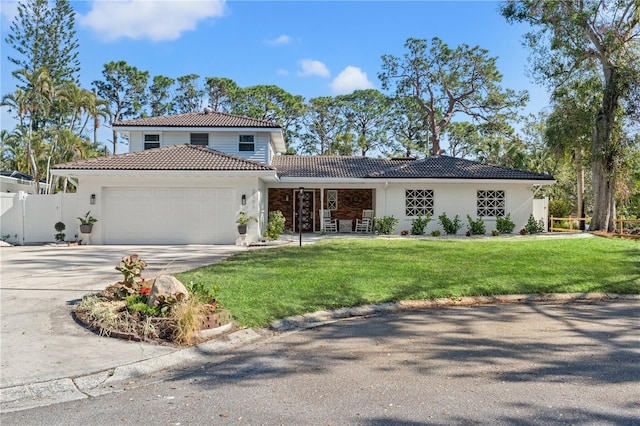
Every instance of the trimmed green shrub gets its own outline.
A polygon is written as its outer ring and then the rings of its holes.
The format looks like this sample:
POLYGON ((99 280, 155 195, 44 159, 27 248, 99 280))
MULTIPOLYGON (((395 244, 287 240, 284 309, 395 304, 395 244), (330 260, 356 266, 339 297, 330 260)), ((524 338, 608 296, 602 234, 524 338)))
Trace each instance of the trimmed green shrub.
POLYGON ((410 230, 411 235, 423 235, 431 219, 431 215, 427 215, 423 217, 419 214, 418 217, 412 220, 411 231, 410 230))
POLYGON ((511 221, 509 212, 505 217, 501 217, 497 216, 496 219, 496 230, 501 234, 512 234, 515 227, 515 223, 511 221))
POLYGON ((442 213, 439 217, 439 221, 443 228, 446 234, 450 235, 454 235, 458 233, 462 226, 461 222, 458 215, 452 220, 447 217, 446 213, 442 213))
POLYGON ((269 212, 269 217, 267 227, 265 234, 268 239, 273 241, 278 239, 284 231, 285 225, 285 218, 282 213, 279 209, 278 211, 269 212))
POLYGON ((392 216, 385 216, 381 218, 374 218, 374 227, 376 234, 383 235, 391 235, 394 231, 400 220, 392 216))
POLYGON ((534 234, 544 232, 544 223, 542 220, 536 221, 532 214, 530 214, 527 224, 526 224, 524 229, 530 234, 534 234))
POLYGON ((475 220, 472 219, 470 215, 467 215, 467 217, 469 225, 468 229, 471 234, 474 235, 484 235, 486 232, 486 228, 482 217, 479 217, 475 220))

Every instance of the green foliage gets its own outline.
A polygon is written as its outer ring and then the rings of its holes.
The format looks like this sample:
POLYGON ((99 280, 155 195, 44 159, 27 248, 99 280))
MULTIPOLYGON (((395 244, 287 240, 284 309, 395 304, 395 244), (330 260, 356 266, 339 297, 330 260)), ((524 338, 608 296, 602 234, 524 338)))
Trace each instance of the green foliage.
POLYGON ((400 220, 392 216, 385 216, 381 218, 374 218, 374 229, 376 234, 383 235, 391 235, 394 231, 400 220))
POLYGON ((501 217, 497 216, 496 219, 496 230, 501 234, 512 234, 515 227, 515 223, 510 219, 510 212, 505 217, 501 217))
POLYGON ((285 218, 281 211, 273 211, 269 213, 269 217, 267 227, 267 229, 265 233, 267 237, 270 240, 274 241, 278 239, 284 231, 285 225, 285 218))
POLYGON ((441 231, 439 230, 435 230, 431 232, 431 235, 435 237, 437 237, 441 235, 441 231))
POLYGON ((536 221, 532 214, 531 214, 528 219, 527 223, 525 226, 526 231, 530 234, 534 234, 544 232, 545 226, 544 228, 544 223, 542 220, 536 221))
POLYGON ((141 285, 145 282, 141 276, 142 272, 146 267, 147 265, 145 261, 141 260, 137 254, 133 254, 129 256, 123 257, 121 261, 116 265, 115 269, 121 272, 123 276, 123 280, 110 287, 116 295, 123 298, 140 292, 141 285))
POLYGON ((251 222, 258 222, 257 218, 256 217, 247 215, 245 211, 240 211, 238 218, 236 222, 237 224, 242 225, 247 225, 251 222))
POLYGON ((157 316, 161 316, 161 312, 159 308, 155 306, 147 306, 147 296, 139 295, 137 294, 126 297, 126 305, 128 310, 134 312, 139 312, 146 316, 152 317, 157 316))
POLYGON ((443 227, 444 230, 447 235, 456 235, 461 228, 462 224, 458 215, 457 214, 453 220, 447 217, 446 213, 442 213, 439 217, 439 222, 443 227))
POLYGON ((185 293, 176 293, 169 295, 158 295, 156 300, 153 306, 159 309, 160 315, 165 316, 169 315, 173 306, 181 301, 185 300, 185 293))
POLYGON ((57 242, 63 242, 65 238, 65 234, 61 231, 63 231, 66 229, 66 225, 62 222, 57 222, 54 226, 54 227, 57 232, 54 236, 57 242))
POLYGON ((565 199, 555 199, 549 201, 549 215, 555 217, 559 218, 563 218, 567 217, 572 213, 574 209, 571 203, 565 199))
POLYGON ((92 216, 91 215, 89 210, 84 216, 85 217, 77 217, 78 220, 80 220, 81 225, 85 225, 92 224, 98 221, 97 220, 97 219, 92 216))
POLYGON ((197 299, 204 304, 209 304, 213 302, 217 299, 219 291, 219 287, 215 285, 206 285, 199 281, 191 281, 184 287, 186 287, 191 296, 197 299))
POLYGON ((496 229, 495 229, 491 231, 491 235, 494 236, 499 236, 500 234, 500 232, 496 229))
POLYGON ((423 217, 419 214, 418 217, 412 220, 410 235, 423 235, 431 219, 431 215, 427 215, 423 217))
POLYGON ((468 222, 469 226, 468 228, 469 232, 473 235, 484 235, 486 232, 486 228, 482 217, 479 217, 475 220, 472 219, 470 215, 467 215, 468 222))

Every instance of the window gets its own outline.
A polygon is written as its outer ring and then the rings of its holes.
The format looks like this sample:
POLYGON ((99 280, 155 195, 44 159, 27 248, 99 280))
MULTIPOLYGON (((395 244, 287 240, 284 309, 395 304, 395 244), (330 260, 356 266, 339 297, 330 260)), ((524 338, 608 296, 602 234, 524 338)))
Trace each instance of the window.
POLYGON ((328 190, 327 193, 327 209, 330 210, 334 211, 338 209, 338 191, 336 190, 328 190))
POLYGON ((190 136, 190 141, 191 145, 206 146, 208 146, 209 142, 209 134, 207 133, 191 133, 190 136))
POLYGON ((255 148, 254 135, 239 135, 239 151, 244 152, 254 152, 255 148))
POLYGON ((160 135, 158 134, 145 134, 144 137, 144 148, 145 150, 149 149, 158 148, 160 147, 160 135))
POLYGON ((406 209, 405 212, 406 216, 425 216, 434 214, 434 190, 407 189, 405 192, 405 205, 406 209))
POLYGON ((477 217, 494 217, 496 216, 505 217, 505 190, 477 190, 477 217))

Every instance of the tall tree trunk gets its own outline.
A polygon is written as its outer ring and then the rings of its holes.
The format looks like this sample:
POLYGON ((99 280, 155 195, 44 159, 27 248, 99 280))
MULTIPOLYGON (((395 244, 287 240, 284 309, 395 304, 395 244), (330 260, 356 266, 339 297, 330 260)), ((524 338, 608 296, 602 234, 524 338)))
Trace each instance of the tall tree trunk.
POLYGON ((594 200, 594 210, 590 230, 600 230, 608 232, 613 231, 613 218, 612 214, 615 210, 615 180, 616 176, 615 163, 614 134, 615 120, 619 102, 619 96, 616 87, 618 83, 618 74, 616 69, 605 70, 606 85, 603 95, 602 106, 596 118, 595 128, 592 143, 594 159, 592 168, 594 200))
POLYGON ((118 138, 116 130, 113 130, 113 150, 112 154, 115 155, 116 153, 117 142, 118 138))
MULTIPOLYGON (((584 197, 585 189, 584 183, 585 176, 583 163, 582 156, 582 149, 579 147, 577 147, 574 154, 576 167, 577 181, 577 213, 579 218, 585 218, 585 204, 584 197)), ((580 229, 583 230, 585 229, 585 221, 580 221, 580 229)))

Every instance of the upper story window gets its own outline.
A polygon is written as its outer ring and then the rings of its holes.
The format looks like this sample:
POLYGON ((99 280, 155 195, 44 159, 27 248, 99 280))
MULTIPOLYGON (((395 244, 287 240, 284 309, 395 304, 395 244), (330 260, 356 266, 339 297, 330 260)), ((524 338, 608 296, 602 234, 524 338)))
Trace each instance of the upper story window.
POLYGON ((494 217, 496 216, 505 217, 505 190, 477 190, 477 217, 494 217))
POLYGON ((156 148, 160 148, 160 135, 158 134, 144 134, 144 150, 156 148))
POLYGON ((434 190, 410 189, 405 189, 405 212, 406 216, 432 216, 434 213, 434 190))
POLYGON ((254 152, 255 150, 255 140, 254 135, 245 135, 241 134, 240 136, 239 134, 239 141, 238 150, 241 152, 254 152))
POLYGON ((208 146, 209 144, 209 134, 207 133, 191 133, 190 136, 190 145, 208 146))

